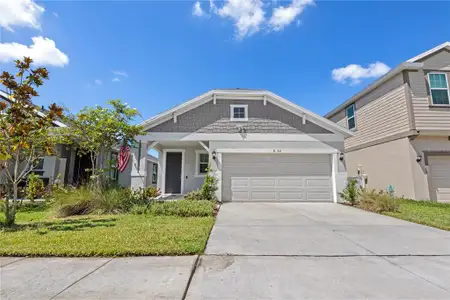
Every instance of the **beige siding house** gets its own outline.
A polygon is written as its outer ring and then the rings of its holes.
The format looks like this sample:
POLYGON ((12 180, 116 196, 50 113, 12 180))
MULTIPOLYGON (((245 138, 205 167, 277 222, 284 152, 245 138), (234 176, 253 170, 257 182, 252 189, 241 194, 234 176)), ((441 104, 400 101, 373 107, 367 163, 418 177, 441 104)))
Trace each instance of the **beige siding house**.
POLYGON ((345 139, 345 162, 349 176, 364 175, 368 188, 385 189, 392 185, 397 195, 409 198, 450 202, 450 116, 449 87, 450 65, 450 42, 446 42, 402 63, 369 86, 330 112, 325 117, 354 132, 354 136, 345 139))

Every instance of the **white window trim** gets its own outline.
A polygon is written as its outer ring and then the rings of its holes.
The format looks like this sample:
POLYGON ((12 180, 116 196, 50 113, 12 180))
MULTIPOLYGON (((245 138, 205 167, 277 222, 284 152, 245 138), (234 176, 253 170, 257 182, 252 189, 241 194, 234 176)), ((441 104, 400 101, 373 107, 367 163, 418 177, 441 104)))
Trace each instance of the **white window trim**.
POLYGON ((248 105, 230 105, 230 120, 233 121, 248 121, 248 105), (244 108, 245 114, 245 118, 234 118, 234 108, 244 108))
POLYGON ((204 150, 195 150, 196 154, 196 158, 195 162, 196 162, 195 168, 195 172, 194 177, 199 178, 205 177, 206 176, 206 172, 205 174, 200 174, 200 154, 209 154, 208 151, 204 150))
POLYGON ((432 72, 427 74, 429 90, 431 102, 432 107, 433 106, 442 106, 446 107, 450 106, 450 101, 449 84, 447 76, 447 74, 442 72, 432 72), (432 94, 432 90, 446 90, 447 92, 448 97, 449 101, 449 104, 435 104, 433 98, 432 94), (431 82, 430 75, 444 75, 447 83, 447 88, 431 88, 431 82))
POLYGON ((356 108, 355 103, 351 103, 353 104, 347 106, 345 109, 346 121, 347 129, 352 130, 356 130, 356 108), (349 118, 347 114, 348 108, 351 106, 353 106, 353 116, 349 118), (355 122, 354 121, 355 126, 352 128, 349 127, 349 119, 350 119, 353 118, 355 122))

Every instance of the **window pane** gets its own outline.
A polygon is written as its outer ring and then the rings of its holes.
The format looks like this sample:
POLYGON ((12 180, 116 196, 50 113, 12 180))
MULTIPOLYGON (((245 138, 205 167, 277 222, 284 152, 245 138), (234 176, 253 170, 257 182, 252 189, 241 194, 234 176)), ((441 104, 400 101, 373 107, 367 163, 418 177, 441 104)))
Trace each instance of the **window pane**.
POLYGON ((448 91, 446 90, 433 90, 431 91, 432 97, 432 103, 435 104, 449 104, 448 91))
POLYGON ((348 129, 352 129, 355 128, 355 118, 353 117, 351 118, 350 118, 347 120, 348 124, 348 129))
POLYGON ((208 164, 200 164, 199 173, 202 174, 206 174, 207 172, 208 164))
POLYGON ((246 118, 245 117, 245 108, 243 107, 234 107, 233 110, 233 118, 240 119, 246 118))
POLYGON ((430 83, 430 87, 433 88, 447 88, 447 85, 446 78, 445 74, 429 74, 430 83))
POLYGON ((354 106, 353 104, 349 106, 346 110, 346 114, 348 118, 353 117, 354 115, 354 106))
POLYGON ((204 153, 206 154, 201 153, 200 155, 199 153, 199 159, 200 163, 208 163, 208 158, 209 158, 208 154, 204 153))

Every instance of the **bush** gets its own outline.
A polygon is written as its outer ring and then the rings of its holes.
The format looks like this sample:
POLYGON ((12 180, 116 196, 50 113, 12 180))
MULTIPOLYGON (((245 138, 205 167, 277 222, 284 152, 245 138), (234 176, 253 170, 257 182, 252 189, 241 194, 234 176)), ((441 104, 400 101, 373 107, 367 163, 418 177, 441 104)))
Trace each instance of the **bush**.
POLYGON ((68 190, 60 190, 56 191, 53 195, 55 202, 56 209, 56 213, 58 217, 66 217, 76 215, 82 215, 90 213, 94 208, 94 203, 93 199, 92 191, 85 187, 80 187, 80 188, 68 190))
POLYGON ((359 202, 358 206, 363 209, 379 213, 386 212, 395 212, 399 210, 399 204, 396 200, 396 198, 383 191, 377 191, 373 189, 363 189, 360 193, 359 198, 359 202))
POLYGON ((130 210, 130 213, 133 214, 137 215, 146 214, 148 211, 148 205, 144 204, 133 204, 133 205, 130 210))
POLYGON ((32 201, 34 201, 34 199, 43 197, 45 193, 45 186, 43 180, 37 174, 33 173, 32 173, 28 176, 27 180, 27 184, 25 192, 26 194, 26 199, 28 199, 32 201))
POLYGON ((349 179, 345 188, 340 194, 340 197, 346 202, 353 206, 357 204, 358 200, 358 192, 359 188, 355 179, 349 179))
POLYGON ((202 201, 203 200, 216 200, 217 198, 215 193, 217 190, 217 178, 210 172, 208 167, 208 173, 206 174, 204 183, 201 188, 201 193, 203 197, 202 201))
POLYGON ((155 202, 149 206, 149 213, 154 215, 163 216, 169 216, 192 217, 200 217, 213 216, 214 212, 215 205, 213 202, 205 200, 181 200, 177 201, 161 201, 155 202))
POLYGON ((201 190, 197 189, 190 192, 184 196, 184 199, 189 200, 205 200, 204 198, 201 190))

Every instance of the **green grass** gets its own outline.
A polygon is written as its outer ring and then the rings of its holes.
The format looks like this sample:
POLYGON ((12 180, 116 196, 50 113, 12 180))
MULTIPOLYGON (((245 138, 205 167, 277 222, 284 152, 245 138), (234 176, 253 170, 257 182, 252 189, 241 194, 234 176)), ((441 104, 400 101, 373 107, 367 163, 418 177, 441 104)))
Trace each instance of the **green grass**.
MULTIPOLYGON (((16 221, 17 225, 11 229, 0 227, 0 256, 111 256, 166 255, 185 255, 202 253, 214 221, 214 217, 204 217, 186 218, 171 216, 133 215, 129 214, 113 215, 88 215, 61 219, 53 217, 54 212, 45 206, 18 211, 16 221)), ((3 213, 0 219, 3 222, 3 213)))
POLYGON ((446 230, 450 230, 450 204, 444 203, 440 203, 432 201, 423 201, 405 200, 396 200, 400 203, 400 207, 398 212, 387 212, 383 213, 383 214, 409 221, 442 229, 446 230))

